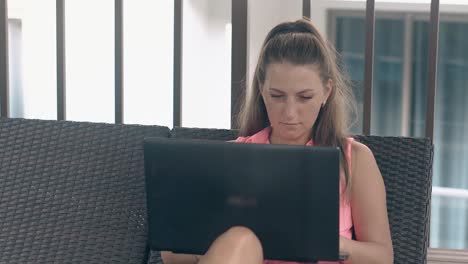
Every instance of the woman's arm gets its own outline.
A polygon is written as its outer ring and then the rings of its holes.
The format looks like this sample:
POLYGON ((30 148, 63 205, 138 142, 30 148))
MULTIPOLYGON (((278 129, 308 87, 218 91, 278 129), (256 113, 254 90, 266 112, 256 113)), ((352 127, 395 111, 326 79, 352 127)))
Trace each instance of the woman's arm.
POLYGON ((371 263, 393 263, 393 250, 388 219, 386 203, 386 194, 383 180, 374 157, 370 149, 361 143, 353 142, 352 149, 352 165, 351 180, 350 199, 352 211, 353 221, 357 241, 350 240, 345 238, 340 238, 340 250, 349 253, 350 257, 346 263, 358 263, 362 264, 371 263))

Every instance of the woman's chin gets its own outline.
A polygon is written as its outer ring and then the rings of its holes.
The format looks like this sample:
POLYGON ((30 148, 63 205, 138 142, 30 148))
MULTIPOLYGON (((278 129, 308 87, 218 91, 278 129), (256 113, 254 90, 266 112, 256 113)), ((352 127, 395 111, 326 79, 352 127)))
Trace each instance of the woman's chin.
POLYGON ((296 131, 288 130, 286 131, 282 131, 281 135, 280 133, 280 139, 281 137, 282 141, 288 141, 292 142, 296 141, 302 137, 303 133, 299 132, 301 131, 296 131))
POLYGON ((297 125, 293 126, 294 125, 281 125, 281 124, 273 128, 276 139, 281 142, 295 142, 299 140, 304 137, 307 133, 303 130, 301 126, 297 125))

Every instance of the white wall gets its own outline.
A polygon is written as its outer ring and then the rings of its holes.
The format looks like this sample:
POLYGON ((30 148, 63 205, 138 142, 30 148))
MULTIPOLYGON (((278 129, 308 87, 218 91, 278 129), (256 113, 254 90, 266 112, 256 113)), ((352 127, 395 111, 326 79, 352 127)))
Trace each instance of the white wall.
POLYGON ((251 86, 253 75, 257 62, 261 46, 268 32, 276 25, 282 22, 289 21, 293 21, 302 18, 302 0, 250 0, 248 3, 248 48, 247 52, 248 56, 248 64, 247 68, 248 76, 248 86, 251 86))
POLYGON ((183 58, 182 67, 182 125, 189 127, 207 127, 230 128, 231 64, 231 0, 184 0, 183 5, 183 43, 182 54, 183 58))
POLYGON ((129 1, 123 1, 124 5, 124 83, 124 123, 155 124, 172 127, 173 121, 172 111, 173 107, 173 41, 174 31, 173 27, 174 15, 173 9, 174 5, 172 0, 133 0, 129 1))
POLYGON ((104 122, 112 123, 115 119, 114 112, 114 0, 66 0, 65 5, 65 26, 66 58, 66 115, 68 120, 104 122))

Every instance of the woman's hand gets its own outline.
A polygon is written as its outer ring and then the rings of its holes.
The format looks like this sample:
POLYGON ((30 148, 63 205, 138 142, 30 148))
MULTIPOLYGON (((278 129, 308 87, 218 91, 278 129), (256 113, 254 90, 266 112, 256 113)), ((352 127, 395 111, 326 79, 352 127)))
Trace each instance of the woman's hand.
POLYGON ((350 239, 349 239, 345 237, 340 235, 339 240, 339 251, 342 252, 348 253, 350 252, 346 249, 348 249, 347 244, 348 243, 350 239))

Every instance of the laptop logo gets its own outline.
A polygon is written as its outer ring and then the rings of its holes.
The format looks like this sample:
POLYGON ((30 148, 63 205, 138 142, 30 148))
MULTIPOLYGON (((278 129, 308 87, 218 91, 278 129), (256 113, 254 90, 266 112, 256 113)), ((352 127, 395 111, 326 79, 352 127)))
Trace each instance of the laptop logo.
POLYGON ((253 197, 248 197, 237 195, 232 195, 234 196, 229 196, 227 199, 227 204, 231 206, 238 207, 256 207, 257 205, 257 199, 253 197))

